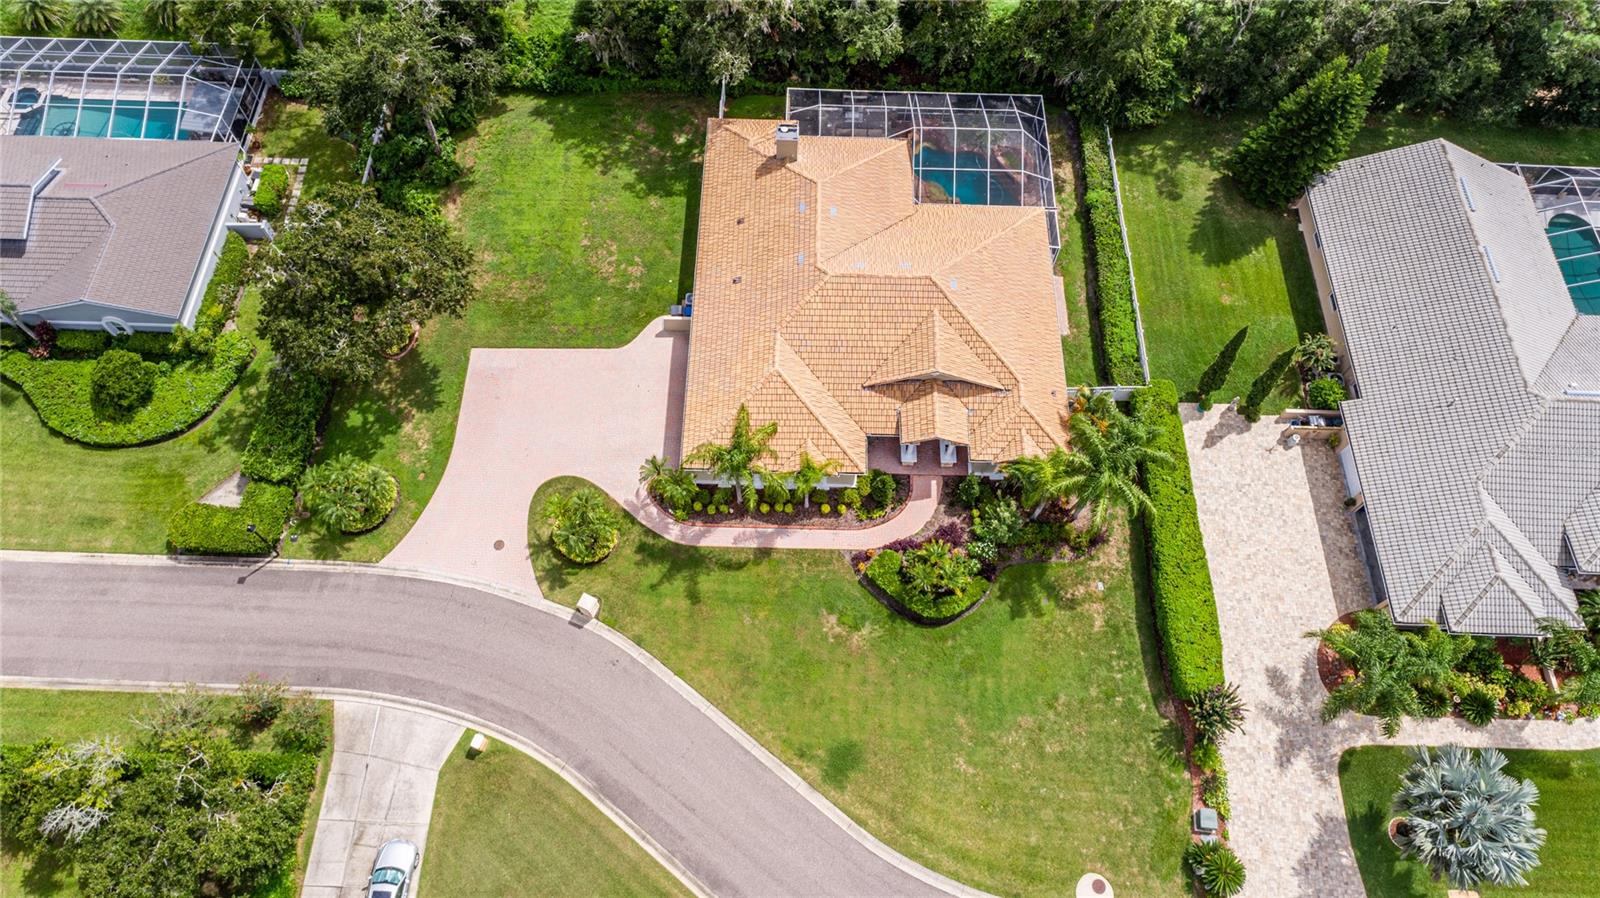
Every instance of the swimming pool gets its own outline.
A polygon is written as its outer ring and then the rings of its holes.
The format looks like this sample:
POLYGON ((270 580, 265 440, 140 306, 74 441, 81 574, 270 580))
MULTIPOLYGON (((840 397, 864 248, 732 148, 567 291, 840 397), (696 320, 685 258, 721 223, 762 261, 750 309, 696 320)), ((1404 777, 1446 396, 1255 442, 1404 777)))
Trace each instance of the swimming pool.
POLYGON ((1574 303, 1580 313, 1600 316, 1600 237, 1595 228, 1583 219, 1563 212, 1552 217, 1546 228, 1547 237, 1552 247, 1574 303))
MULTIPOLYGON (((19 114, 15 131, 16 135, 25 135, 165 139, 191 139, 189 132, 179 130, 178 124, 186 105, 177 101, 78 99, 53 95, 45 102, 19 114)), ((18 106, 24 98, 19 91, 18 106)))
POLYGON ((913 160, 915 171, 922 182, 919 197, 926 202, 955 202, 968 205, 1021 205, 1023 200, 1019 177, 1013 172, 989 169, 988 159, 984 154, 971 151, 953 151, 925 144, 918 149, 913 160))

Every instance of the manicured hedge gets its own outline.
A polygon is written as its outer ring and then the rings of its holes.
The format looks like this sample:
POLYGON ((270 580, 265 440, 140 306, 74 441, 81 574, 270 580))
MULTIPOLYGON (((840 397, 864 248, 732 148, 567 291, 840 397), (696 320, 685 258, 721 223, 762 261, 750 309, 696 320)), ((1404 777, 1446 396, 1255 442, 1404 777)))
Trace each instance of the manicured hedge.
POLYGON ((114 447, 141 445, 173 437, 194 426, 220 404, 248 366, 255 352, 254 344, 237 332, 219 337, 212 356, 177 360, 159 365, 151 400, 128 417, 110 421, 97 415, 91 400, 91 379, 95 359, 34 359, 21 351, 0 351, 0 375, 17 385, 26 394, 45 425, 65 437, 91 446, 114 447))
POLYGON ((223 248, 203 296, 201 308, 196 318, 196 328, 208 330, 218 334, 234 312, 239 291, 244 284, 249 256, 247 244, 238 234, 230 231, 225 238, 223 248))
POLYGON ((293 487, 253 481, 245 489, 240 507, 231 507, 191 503, 179 509, 169 521, 168 544, 173 551, 189 554, 226 555, 263 555, 271 551, 293 510, 295 491, 293 487), (246 527, 255 524, 256 532, 252 534, 246 527))
POLYGON ((1132 299, 1131 279, 1122 239, 1110 162, 1102 131, 1097 126, 1085 125, 1081 142, 1085 165, 1086 201, 1091 229, 1103 350, 1110 380, 1115 384, 1132 385, 1143 383, 1143 373, 1139 363, 1136 327, 1132 299))
POLYGON ((256 210, 269 219, 277 219, 284 210, 289 194, 289 176, 287 167, 280 164, 268 164, 263 166, 253 200, 256 210))
POLYGON ((1221 639, 1213 587, 1207 561, 1177 405, 1177 387, 1170 381, 1158 380, 1134 395, 1133 404, 1137 415, 1159 430, 1155 446, 1172 456, 1173 465, 1148 467, 1144 472, 1146 488, 1154 506, 1155 514, 1147 517, 1148 545, 1157 625, 1175 694, 1186 700, 1224 681, 1221 639))
POLYGON ((314 448, 317 424, 331 391, 330 385, 324 380, 305 373, 290 375, 282 369, 274 369, 264 399, 256 413, 256 418, 247 447, 241 458, 241 469, 249 479, 283 483, 293 482, 299 476, 314 448))

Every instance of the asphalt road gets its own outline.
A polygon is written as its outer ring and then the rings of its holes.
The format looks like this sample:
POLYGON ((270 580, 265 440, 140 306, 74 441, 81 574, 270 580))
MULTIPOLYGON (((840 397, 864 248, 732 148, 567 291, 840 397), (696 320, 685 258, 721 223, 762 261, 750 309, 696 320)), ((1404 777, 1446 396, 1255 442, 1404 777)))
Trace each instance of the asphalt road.
POLYGON ((11 676, 186 682, 236 682, 255 672, 303 687, 359 689, 431 702, 475 716, 543 748, 578 771, 717 896, 884 896, 944 894, 868 850, 783 781, 707 716, 618 646, 565 620, 489 593, 431 581, 351 571, 267 566, 238 583, 243 570, 234 567, 6 561, 0 567, 0 673, 11 676))

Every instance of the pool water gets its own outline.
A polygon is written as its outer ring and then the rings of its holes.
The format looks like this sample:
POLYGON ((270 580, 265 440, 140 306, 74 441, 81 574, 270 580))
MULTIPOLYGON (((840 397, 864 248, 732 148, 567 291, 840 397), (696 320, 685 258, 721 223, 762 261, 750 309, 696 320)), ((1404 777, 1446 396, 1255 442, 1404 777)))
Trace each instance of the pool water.
POLYGON ((1600 316, 1600 238, 1593 227, 1579 217, 1568 214, 1558 214, 1551 219, 1545 230, 1574 303, 1580 313, 1600 316))
POLYGON ((923 201, 939 203, 952 202, 969 205, 1022 205, 1022 197, 1018 176, 1002 171, 986 172, 987 160, 983 154, 970 151, 952 151, 923 144, 916 153, 913 166, 922 182, 920 196, 923 201))
POLYGON ((160 139, 184 139, 177 126, 184 105, 176 101, 118 101, 89 99, 81 101, 54 95, 47 106, 39 105, 20 114, 15 131, 17 135, 30 135, 160 139))

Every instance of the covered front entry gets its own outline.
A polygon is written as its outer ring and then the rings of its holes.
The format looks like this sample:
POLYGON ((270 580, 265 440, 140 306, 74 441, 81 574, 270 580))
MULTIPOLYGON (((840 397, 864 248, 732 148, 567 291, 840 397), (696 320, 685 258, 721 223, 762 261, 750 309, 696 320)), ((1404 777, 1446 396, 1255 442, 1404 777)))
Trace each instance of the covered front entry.
POLYGON ((964 475, 969 472, 967 447, 939 439, 932 439, 913 444, 916 448, 914 461, 910 461, 897 437, 868 437, 868 459, 870 467, 893 474, 948 475, 964 475))

